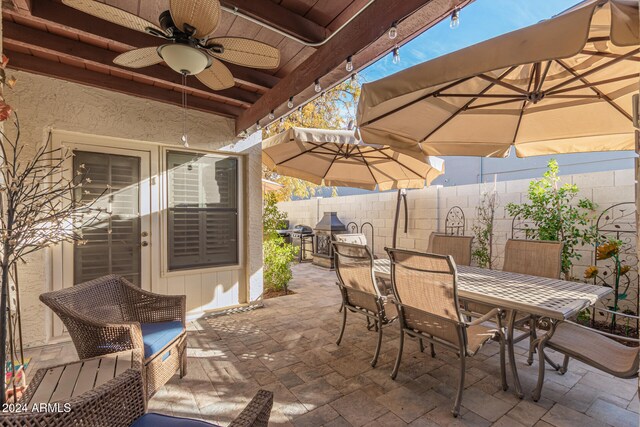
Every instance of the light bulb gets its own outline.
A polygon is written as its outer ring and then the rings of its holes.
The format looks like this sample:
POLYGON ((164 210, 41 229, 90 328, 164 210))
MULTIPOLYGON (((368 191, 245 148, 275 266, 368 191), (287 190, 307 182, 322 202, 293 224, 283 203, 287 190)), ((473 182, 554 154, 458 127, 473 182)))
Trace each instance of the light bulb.
POLYGON ((259 121, 257 121, 256 124, 256 128, 257 130, 261 130, 262 128, 259 121))
POLYGON ((293 98, 294 97, 290 97, 287 103, 287 107, 290 108, 290 109, 294 107, 293 98))
POLYGON ((316 93, 320 93, 322 90, 322 86, 320 84, 319 80, 316 80, 315 82, 314 89, 316 93))
POLYGON ((357 83, 357 77, 358 77, 357 73, 353 73, 351 76, 351 83, 353 84, 357 83))
POLYGON ((302 113, 302 106, 299 106, 297 110, 299 112, 297 113, 302 113))
POLYGON ((399 49, 397 46, 393 49, 393 53, 392 60, 393 64, 397 64, 400 62, 400 58, 399 49))
POLYGON ((271 121, 272 120, 275 118, 274 112, 273 110, 269 113, 268 117, 271 121))
POLYGON ((398 36, 397 24, 394 22, 389 30, 388 35, 389 39, 393 40, 394 39, 398 36))
POLYGON ((354 68, 352 60, 352 56, 349 56, 347 59, 346 65, 345 68, 347 72, 352 72, 354 68))
POLYGON ((326 92, 322 92, 320 96, 322 97, 320 98, 324 98, 326 94, 326 92))
POLYGON ((181 141, 183 145, 185 148, 189 148, 188 139, 186 134, 183 134, 181 138, 181 141))
POLYGON ((459 13, 460 15, 460 10, 459 8, 455 8, 452 13, 451 17, 450 26, 451 29, 456 29, 460 24, 460 20, 459 13))
POLYGON ((280 124, 283 124, 284 123, 284 119, 282 116, 279 120, 280 124))

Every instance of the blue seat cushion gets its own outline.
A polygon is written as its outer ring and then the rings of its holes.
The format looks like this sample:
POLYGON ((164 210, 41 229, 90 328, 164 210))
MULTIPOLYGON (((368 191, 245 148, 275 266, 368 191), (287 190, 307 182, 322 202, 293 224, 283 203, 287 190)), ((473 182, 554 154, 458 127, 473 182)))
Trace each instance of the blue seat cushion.
POLYGON ((147 413, 135 421, 130 427, 213 427, 219 427, 219 426, 199 420, 175 417, 153 413, 147 413))
POLYGON ((147 359, 154 355, 164 348, 168 344, 181 334, 184 330, 182 322, 178 321, 172 321, 168 322, 146 323, 141 323, 141 327, 144 346, 144 357, 147 359))

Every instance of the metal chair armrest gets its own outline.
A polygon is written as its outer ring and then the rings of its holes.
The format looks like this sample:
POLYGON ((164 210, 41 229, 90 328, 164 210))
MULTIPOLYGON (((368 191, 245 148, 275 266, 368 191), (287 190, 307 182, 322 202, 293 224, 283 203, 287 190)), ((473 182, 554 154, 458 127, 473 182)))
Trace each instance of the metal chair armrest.
POLYGON ((501 325, 502 310, 498 308, 495 308, 478 318, 470 322, 465 322, 465 326, 475 326, 483 323, 490 320, 495 317, 498 324, 501 325))

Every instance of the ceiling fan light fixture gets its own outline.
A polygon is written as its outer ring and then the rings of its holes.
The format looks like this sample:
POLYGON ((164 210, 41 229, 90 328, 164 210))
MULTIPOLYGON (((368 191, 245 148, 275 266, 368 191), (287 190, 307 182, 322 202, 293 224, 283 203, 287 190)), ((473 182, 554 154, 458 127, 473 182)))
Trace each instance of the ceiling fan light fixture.
POLYGON ((185 44, 174 43, 162 45, 158 49, 158 53, 162 59, 166 62, 168 66, 178 73, 189 75, 199 74, 211 65, 211 60, 209 56, 195 48, 185 44))

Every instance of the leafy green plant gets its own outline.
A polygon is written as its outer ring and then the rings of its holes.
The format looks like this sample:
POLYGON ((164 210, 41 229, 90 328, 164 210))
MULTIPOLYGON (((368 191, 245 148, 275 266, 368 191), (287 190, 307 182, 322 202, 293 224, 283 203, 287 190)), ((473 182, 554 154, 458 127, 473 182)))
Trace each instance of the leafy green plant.
POLYGON ((475 237, 472 255, 479 267, 492 269, 495 258, 493 252, 494 223, 495 213, 499 203, 496 190, 489 192, 484 192, 480 201, 476 209, 476 220, 472 228, 475 237))
POLYGON ((522 204, 510 203, 506 205, 507 212, 513 216, 517 216, 530 221, 534 224, 533 237, 542 240, 562 241, 564 245, 562 257, 562 270, 565 275, 565 279, 570 280, 570 271, 574 261, 581 259, 581 254, 576 250, 577 246, 592 243, 596 237, 596 229, 591 225, 592 215, 598 205, 586 198, 577 199, 579 192, 577 185, 567 183, 560 185, 558 162, 552 158, 548 163, 548 169, 541 178, 530 182, 527 195, 529 202, 522 204))
POLYGON ((285 222, 287 218, 287 214, 278 210, 277 203, 277 196, 272 192, 264 194, 263 219, 263 233, 266 239, 278 236, 277 230, 284 228, 286 224, 285 222))
POLYGON ((265 288, 276 291, 283 291, 286 295, 288 292, 288 284, 292 277, 291 263, 295 260, 298 252, 298 248, 290 244, 286 243, 282 237, 274 237, 264 241, 263 245, 264 257, 264 267, 263 272, 265 288))
POLYGON ((292 278, 291 264, 295 259, 299 249, 291 244, 287 243, 276 231, 284 225, 283 222, 287 219, 287 215, 279 210, 277 206, 277 198, 271 193, 265 194, 265 201, 263 209, 263 234, 264 238, 263 245, 264 264, 263 273, 265 288, 276 291, 284 291, 285 295, 288 293, 288 283, 292 278))

